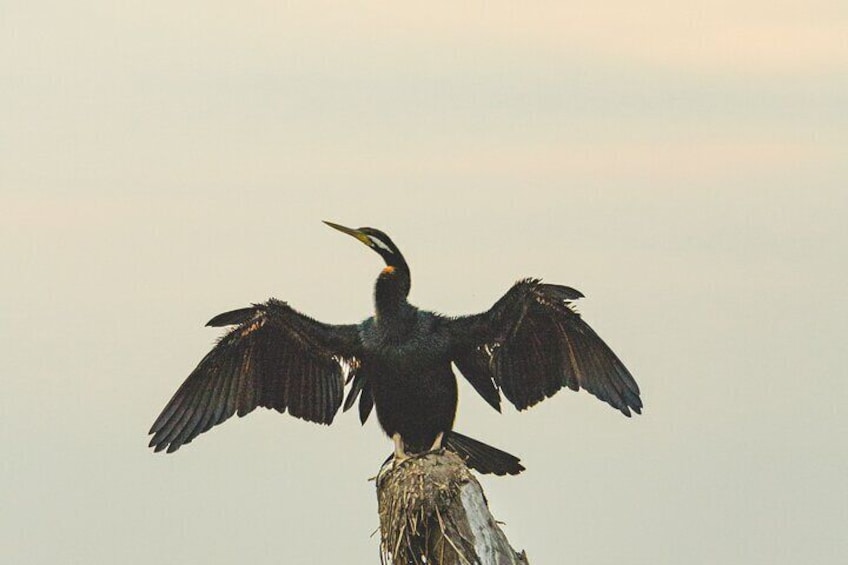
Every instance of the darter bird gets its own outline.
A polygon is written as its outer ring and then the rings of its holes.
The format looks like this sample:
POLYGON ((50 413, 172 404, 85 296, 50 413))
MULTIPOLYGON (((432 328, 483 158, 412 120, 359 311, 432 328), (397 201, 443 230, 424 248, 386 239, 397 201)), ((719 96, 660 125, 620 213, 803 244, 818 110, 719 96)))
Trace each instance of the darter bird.
POLYGON ((628 416, 642 411, 639 387, 625 365, 572 308, 571 302, 584 296, 575 289, 530 278, 515 283, 487 312, 454 318, 418 309, 407 301, 411 286, 410 269, 398 248, 385 232, 369 227, 353 229, 325 221, 330 226, 357 239, 382 257, 386 264, 378 276, 374 292, 375 314, 358 324, 330 325, 314 320, 276 299, 220 314, 209 321, 206 326, 232 326, 181 385, 152 426, 150 448, 172 452, 236 413, 241 417, 260 406, 312 422, 330 425, 342 403, 344 385, 351 385, 343 406, 346 412, 358 401, 359 416, 363 425, 374 407, 381 427, 394 443, 394 459, 443 448, 455 452, 480 473, 516 474, 524 469, 517 457, 460 434, 452 429, 457 407, 457 382, 451 365, 455 366, 487 403, 500 412, 500 392, 519 410, 527 409, 565 387, 576 391, 582 388, 628 416))

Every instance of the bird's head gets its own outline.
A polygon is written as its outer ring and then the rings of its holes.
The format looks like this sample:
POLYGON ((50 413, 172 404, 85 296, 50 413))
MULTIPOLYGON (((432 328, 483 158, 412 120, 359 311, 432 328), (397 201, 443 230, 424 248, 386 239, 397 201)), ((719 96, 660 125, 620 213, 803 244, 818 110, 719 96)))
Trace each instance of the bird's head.
POLYGON ((333 228, 349 235, 355 238, 379 254, 384 260, 387 266, 394 267, 406 267, 405 261, 401 253, 389 236, 380 230, 368 227, 362 227, 355 229, 339 225, 325 220, 324 223, 333 228))

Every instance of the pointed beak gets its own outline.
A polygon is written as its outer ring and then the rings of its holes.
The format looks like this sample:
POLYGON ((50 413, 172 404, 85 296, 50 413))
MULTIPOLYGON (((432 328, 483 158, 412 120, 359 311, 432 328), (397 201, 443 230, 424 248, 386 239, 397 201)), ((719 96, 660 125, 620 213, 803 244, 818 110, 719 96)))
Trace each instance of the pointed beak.
POLYGON ((323 221, 326 225, 344 233, 354 237, 364 244, 369 247, 373 247, 372 243, 368 236, 358 230, 350 228, 337 224, 327 221, 323 221))

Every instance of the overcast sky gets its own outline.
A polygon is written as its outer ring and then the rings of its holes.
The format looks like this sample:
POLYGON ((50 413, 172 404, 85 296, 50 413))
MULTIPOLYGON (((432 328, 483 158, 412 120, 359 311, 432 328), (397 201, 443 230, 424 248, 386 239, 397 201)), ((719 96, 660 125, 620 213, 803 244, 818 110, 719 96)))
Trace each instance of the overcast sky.
POLYGON ((362 429, 353 413, 324 428, 263 410, 225 422, 174 455, 151 454, 145 434, 157 414, 219 334, 203 325, 213 314, 275 296, 326 322, 355 322, 370 315, 373 282, 380 258, 319 222, 378 227, 391 235, 411 264, 414 304, 453 315, 485 310, 519 277, 536 276, 583 290, 580 312, 632 370, 643 389, 645 415, 627 419, 586 393, 565 391, 527 412, 496 414, 463 382, 456 429, 521 456, 528 470, 519 477, 482 479, 490 504, 512 542, 538 564, 828 565, 848 561, 848 428, 845 424, 848 246, 848 8, 844 1, 580 2, 428 2, 420 9, 401 2, 1 1, 0 6, 0 346, 3 361, 0 430, 0 563, 183 564, 377 563, 377 519, 372 477, 392 447, 373 419, 362 429))

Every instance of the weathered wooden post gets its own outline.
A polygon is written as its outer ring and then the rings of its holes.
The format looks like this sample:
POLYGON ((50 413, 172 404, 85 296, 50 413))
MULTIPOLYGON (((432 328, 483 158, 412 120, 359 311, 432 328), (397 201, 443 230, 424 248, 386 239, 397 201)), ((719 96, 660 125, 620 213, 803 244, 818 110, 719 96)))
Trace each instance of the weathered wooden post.
POLYGON ((388 461, 381 469, 376 480, 381 536, 381 562, 385 565, 526 565, 528 561, 524 552, 518 553, 513 550, 504 534, 490 513, 481 487, 459 456, 443 450, 413 457, 398 464, 388 461))

